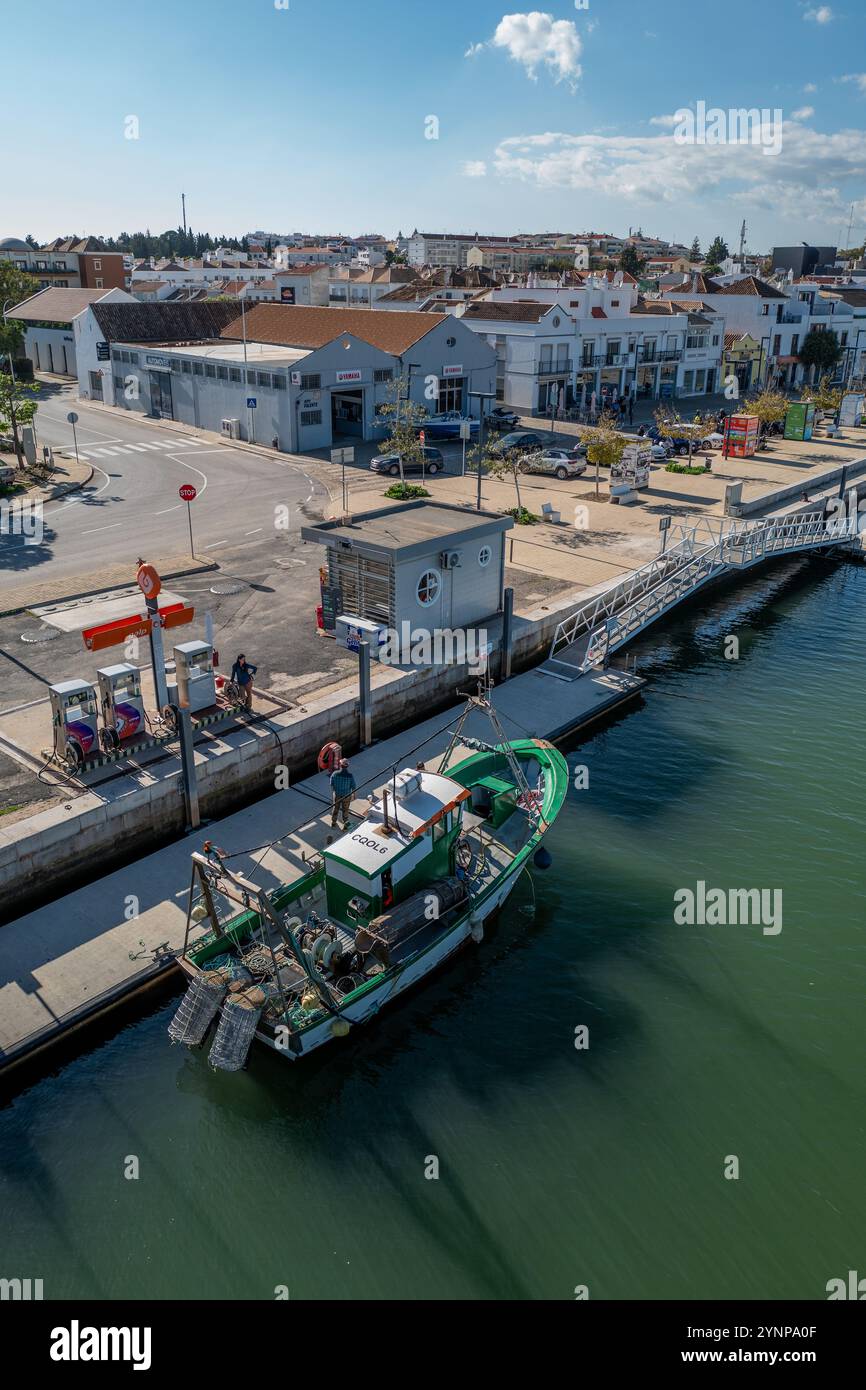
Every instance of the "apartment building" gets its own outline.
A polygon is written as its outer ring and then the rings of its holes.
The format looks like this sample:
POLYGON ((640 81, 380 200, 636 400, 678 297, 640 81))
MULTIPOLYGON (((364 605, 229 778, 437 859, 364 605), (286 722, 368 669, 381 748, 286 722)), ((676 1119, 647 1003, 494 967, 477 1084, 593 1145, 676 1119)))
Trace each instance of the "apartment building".
MULTIPOLYGON (((859 352, 854 325, 854 307, 840 298, 825 298, 823 286, 817 282, 799 281, 780 289, 754 276, 739 279, 723 277, 714 279, 701 275, 693 277, 693 294, 704 312, 712 311, 723 315, 725 334, 747 335, 759 343, 757 358, 751 357, 749 380, 740 383, 747 389, 766 384, 787 390, 802 383, 810 373, 799 363, 798 352, 805 338, 812 329, 835 332, 843 349, 859 352)), ((664 299, 680 299, 684 292, 670 289, 664 292, 664 299)))
POLYGON ((10 237, 0 241, 0 259, 10 260, 17 268, 35 278, 41 288, 129 289, 131 282, 131 265, 127 265, 123 252, 106 252, 96 238, 58 238, 43 247, 33 249, 22 239, 10 237))
POLYGON ((641 300, 633 279, 618 275, 589 277, 576 288, 504 287, 475 298, 462 312, 462 321, 485 336, 497 352, 497 397, 525 413, 546 414, 556 405, 568 406, 612 394, 664 398, 704 395, 717 389, 723 349, 722 316, 699 313, 695 306, 641 300))
POLYGON ((468 257, 471 249, 480 244, 490 247, 504 248, 521 244, 522 239, 518 237, 502 237, 473 234, 441 234, 423 233, 416 230, 408 240, 408 264, 413 267, 436 266, 463 268, 469 264, 468 257))

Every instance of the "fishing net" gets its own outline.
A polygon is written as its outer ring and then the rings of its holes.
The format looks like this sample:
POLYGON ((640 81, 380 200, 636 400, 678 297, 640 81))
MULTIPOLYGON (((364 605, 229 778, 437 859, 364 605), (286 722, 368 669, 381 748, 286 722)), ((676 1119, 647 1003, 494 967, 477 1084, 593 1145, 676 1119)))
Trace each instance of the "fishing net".
POLYGON ((202 1041, 210 1024, 217 1012, 227 988, 221 980, 211 980, 199 975, 192 982, 169 1026, 168 1032, 172 1042, 195 1046, 202 1041))
POLYGON ((248 1000, 235 996, 230 996, 223 1005, 219 1026, 209 1053, 209 1061, 214 1068, 235 1073, 243 1068, 252 1043, 261 1010, 252 1006, 248 1000))

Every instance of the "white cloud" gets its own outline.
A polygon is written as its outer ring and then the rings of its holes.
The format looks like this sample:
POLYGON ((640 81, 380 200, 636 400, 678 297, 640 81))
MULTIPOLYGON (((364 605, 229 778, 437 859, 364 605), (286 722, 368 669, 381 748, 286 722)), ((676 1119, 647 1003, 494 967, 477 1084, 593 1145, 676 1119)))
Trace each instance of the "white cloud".
POLYGON ((826 135, 786 120, 780 154, 768 158, 758 144, 681 145, 669 134, 634 136, 574 135, 560 132, 515 136, 503 140, 496 149, 492 168, 501 176, 521 180, 541 190, 566 188, 656 205, 660 202, 697 204, 708 199, 750 203, 783 214, 824 222, 851 206, 846 186, 866 180, 866 130, 846 130, 826 135))
POLYGON ((470 178, 481 178, 486 176, 487 170, 486 162, 482 160, 472 160, 463 162, 461 171, 464 176, 470 178))
POLYGON ((804 20, 809 21, 813 21, 822 25, 829 23, 835 17, 832 10, 829 6, 823 5, 819 7, 807 10, 804 14, 804 20))
POLYGON ((806 105, 791 112, 791 119, 796 120, 805 120, 811 117, 815 114, 815 108, 806 105))
POLYGON ((804 85, 803 90, 804 94, 812 94, 817 92, 818 88, 815 83, 809 82, 804 85))
POLYGON ((573 85, 580 78, 582 69, 579 61, 582 45, 573 21, 556 20, 548 13, 533 11, 506 15, 501 19, 490 42, 495 47, 505 49, 511 58, 522 65, 531 79, 536 80, 538 67, 543 64, 554 74, 557 82, 567 80, 573 85))
POLYGON ((484 43, 478 43, 474 44, 471 44, 464 54, 464 57, 469 58, 477 56, 481 52, 483 51, 486 46, 484 43))
POLYGON ((680 113, 675 113, 671 114, 667 114, 650 118, 649 123, 650 125, 668 128, 672 128, 679 123, 681 118, 680 113))
POLYGON ((855 74, 847 74, 836 80, 844 83, 848 83, 852 82, 856 84, 860 90, 866 93, 866 73, 859 73, 855 74))

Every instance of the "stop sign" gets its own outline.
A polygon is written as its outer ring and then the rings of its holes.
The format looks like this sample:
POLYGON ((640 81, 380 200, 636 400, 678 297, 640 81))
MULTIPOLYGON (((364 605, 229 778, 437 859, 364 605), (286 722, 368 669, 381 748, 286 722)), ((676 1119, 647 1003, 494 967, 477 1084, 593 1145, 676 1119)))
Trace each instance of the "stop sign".
POLYGON ((194 485, 188 484, 183 484, 179 490, 179 495, 181 499, 189 503, 197 497, 197 491, 194 485))

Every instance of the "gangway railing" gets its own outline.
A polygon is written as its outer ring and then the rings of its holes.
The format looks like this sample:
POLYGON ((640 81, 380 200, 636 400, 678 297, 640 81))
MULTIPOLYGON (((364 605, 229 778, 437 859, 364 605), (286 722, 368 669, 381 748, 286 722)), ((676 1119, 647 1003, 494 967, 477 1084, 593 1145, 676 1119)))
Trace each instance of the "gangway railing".
POLYGON ((857 515, 826 521, 820 512, 794 518, 770 519, 737 525, 722 532, 714 545, 706 546, 651 588, 610 616, 591 632, 580 670, 585 671, 603 664, 612 653, 665 613, 711 580, 735 569, 744 569, 759 563, 771 554, 792 553, 850 543, 858 539, 857 515))
POLYGON ((683 537, 650 562, 631 572, 623 579, 583 605, 557 626, 551 644, 549 659, 554 660, 558 652, 570 646, 581 634, 594 628, 597 624, 633 602, 641 595, 651 589, 693 558, 697 549, 708 545, 706 540, 697 538, 697 528, 679 527, 683 537))

